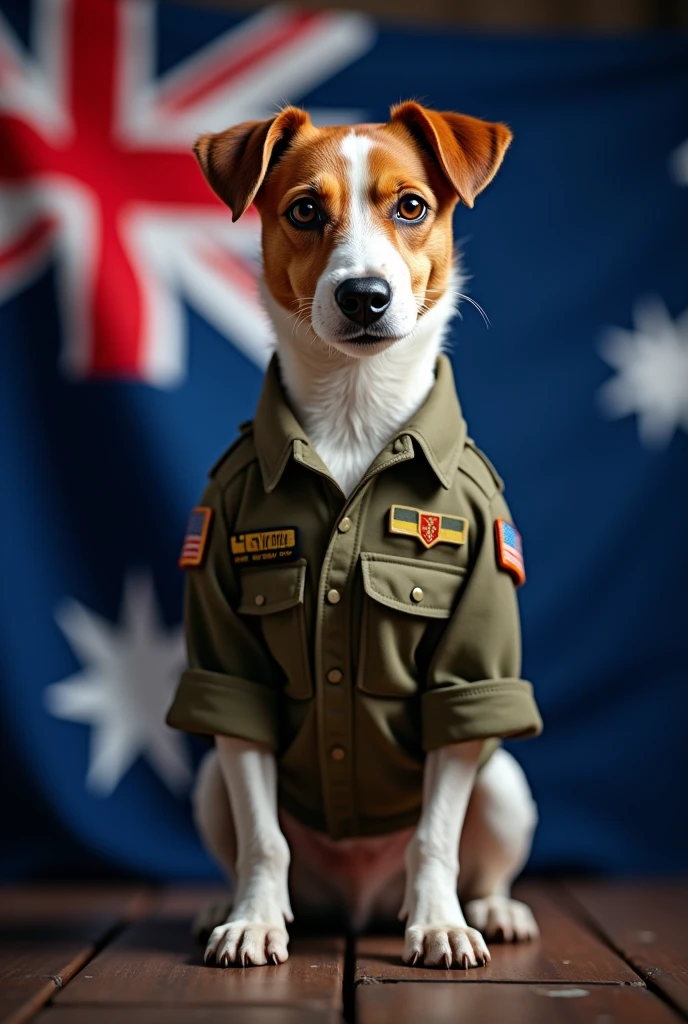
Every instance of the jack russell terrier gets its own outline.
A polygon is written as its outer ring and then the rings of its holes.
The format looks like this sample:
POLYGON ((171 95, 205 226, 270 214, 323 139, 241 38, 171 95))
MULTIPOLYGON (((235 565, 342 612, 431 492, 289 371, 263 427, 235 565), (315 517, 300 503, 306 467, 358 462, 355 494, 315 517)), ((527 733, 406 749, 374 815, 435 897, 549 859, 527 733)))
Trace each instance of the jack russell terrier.
POLYGON ((188 570, 185 613, 189 662, 166 720, 175 727, 213 735, 216 743, 201 765, 194 795, 195 818, 205 845, 233 881, 233 904, 213 921, 205 958, 221 966, 279 964, 287 960, 287 924, 294 914, 345 914, 353 929, 394 915, 406 921, 403 959, 410 964, 467 968, 490 963, 486 940, 527 941, 539 933, 530 908, 510 897, 510 885, 527 860, 537 815, 527 782, 515 759, 498 745, 501 738, 536 735, 542 727, 530 684, 520 678, 520 632, 515 588, 525 579, 521 544, 494 468, 468 437, 442 342, 461 293, 452 239, 452 216, 457 200, 470 207, 496 173, 512 137, 508 127, 407 102, 392 108, 389 123, 317 128, 303 110, 289 107, 270 120, 249 122, 200 138, 194 149, 206 179, 237 220, 253 202, 261 215, 265 302, 278 340, 254 420, 213 468, 203 499, 191 515, 180 562, 188 570))

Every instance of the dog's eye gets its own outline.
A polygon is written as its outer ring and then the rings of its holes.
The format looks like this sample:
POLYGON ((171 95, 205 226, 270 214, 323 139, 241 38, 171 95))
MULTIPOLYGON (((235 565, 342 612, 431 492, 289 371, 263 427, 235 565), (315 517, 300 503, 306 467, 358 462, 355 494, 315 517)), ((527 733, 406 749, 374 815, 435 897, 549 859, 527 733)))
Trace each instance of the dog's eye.
POLYGON ((423 199, 415 195, 406 195, 400 199, 397 206, 396 217, 398 219, 410 222, 418 222, 424 219, 428 209, 427 205, 423 199))
POLYGON ((293 225, 299 228, 310 228, 318 226, 322 220, 320 210, 316 203, 308 199, 301 199, 293 203, 287 212, 287 216, 293 225))

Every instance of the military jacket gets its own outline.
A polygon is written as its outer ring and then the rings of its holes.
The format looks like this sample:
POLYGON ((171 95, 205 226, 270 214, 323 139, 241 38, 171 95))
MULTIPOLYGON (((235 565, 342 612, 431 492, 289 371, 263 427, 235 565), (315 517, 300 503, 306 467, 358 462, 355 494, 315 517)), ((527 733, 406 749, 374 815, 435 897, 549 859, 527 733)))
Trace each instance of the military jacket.
POLYGON ((530 684, 520 679, 520 631, 514 576, 498 547, 495 523, 511 523, 499 476, 467 436, 448 358, 438 358, 435 384, 419 412, 384 446, 352 493, 346 498, 307 439, 285 397, 275 357, 269 366, 254 420, 212 470, 190 534, 185 611, 188 661, 166 720, 171 726, 194 732, 242 737, 273 749, 278 761, 280 804, 306 825, 338 838, 385 833, 416 823, 421 807, 423 762, 426 752, 453 743, 484 737, 488 754, 502 737, 533 736, 542 726, 530 684))

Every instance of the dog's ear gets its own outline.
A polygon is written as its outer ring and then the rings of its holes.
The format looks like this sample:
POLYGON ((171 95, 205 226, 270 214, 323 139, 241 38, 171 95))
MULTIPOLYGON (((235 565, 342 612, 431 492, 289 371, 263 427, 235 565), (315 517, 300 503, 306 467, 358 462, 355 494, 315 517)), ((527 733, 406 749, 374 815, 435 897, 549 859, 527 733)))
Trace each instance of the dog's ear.
POLYGON ((475 198, 489 183, 497 172, 513 134, 504 124, 487 122, 465 115, 449 112, 438 112, 427 109, 415 102, 410 101, 394 106, 391 110, 391 122, 402 123, 425 150, 432 153, 444 174, 462 202, 469 207, 473 207, 475 198))
POLYGON ((272 119, 245 122, 219 133, 200 136, 193 149, 205 176, 213 190, 232 211, 232 220, 237 221, 254 199, 270 166, 276 162, 288 146, 299 129, 311 123, 307 113, 295 107, 287 107, 272 119))

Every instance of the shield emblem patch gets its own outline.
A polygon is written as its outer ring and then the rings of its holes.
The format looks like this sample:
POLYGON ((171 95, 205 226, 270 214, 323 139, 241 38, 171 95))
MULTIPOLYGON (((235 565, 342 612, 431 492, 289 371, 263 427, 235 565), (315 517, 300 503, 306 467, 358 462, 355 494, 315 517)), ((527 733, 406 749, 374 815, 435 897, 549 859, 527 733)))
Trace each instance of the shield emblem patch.
POLYGON ((420 514, 420 530, 421 538, 428 548, 432 546, 438 540, 440 520, 440 516, 424 512, 420 514))
POLYGON ((434 513, 408 506, 394 505, 390 508, 389 519, 389 529, 391 533, 412 535, 417 537, 427 549, 439 542, 461 545, 466 542, 468 523, 464 517, 434 513))

